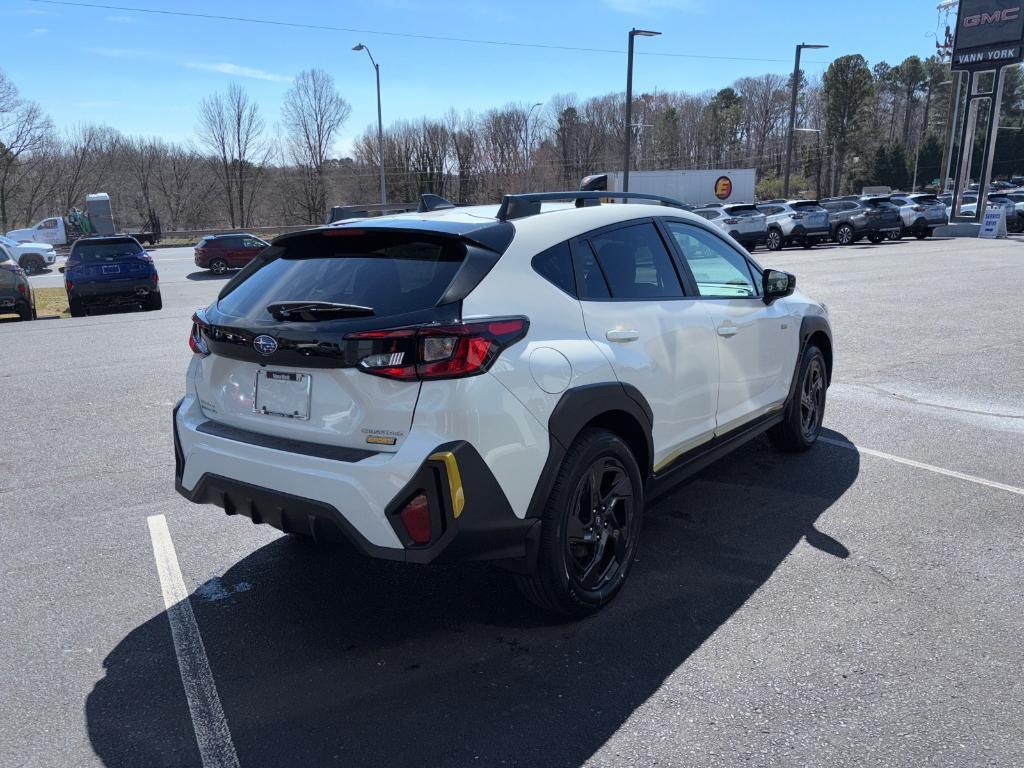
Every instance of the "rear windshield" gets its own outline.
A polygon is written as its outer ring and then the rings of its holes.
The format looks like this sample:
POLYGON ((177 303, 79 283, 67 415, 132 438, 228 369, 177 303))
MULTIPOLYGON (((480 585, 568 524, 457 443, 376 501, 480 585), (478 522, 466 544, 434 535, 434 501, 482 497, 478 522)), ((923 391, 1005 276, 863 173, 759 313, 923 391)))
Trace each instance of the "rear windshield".
POLYGON ((143 253, 141 246, 134 240, 93 243, 77 243, 74 248, 73 257, 84 263, 90 263, 104 261, 108 261, 127 256, 133 256, 143 253))
POLYGON ((818 212, 826 210, 816 201, 801 201, 792 203, 791 207, 796 210, 807 212, 818 212))
POLYGON ((745 205, 741 206, 733 206, 727 209, 726 210, 728 215, 735 217, 743 217, 747 216, 764 215, 753 205, 745 205))
POLYGON ((376 316, 398 315, 428 309, 437 305, 455 276, 465 256, 465 246, 458 240, 434 237, 422 232, 377 232, 362 234, 356 230, 337 230, 346 234, 335 236, 318 234, 296 239, 265 251, 240 275, 237 283, 226 288, 217 307, 226 314, 252 319, 270 319, 267 305, 288 301, 330 302, 370 307, 376 316))

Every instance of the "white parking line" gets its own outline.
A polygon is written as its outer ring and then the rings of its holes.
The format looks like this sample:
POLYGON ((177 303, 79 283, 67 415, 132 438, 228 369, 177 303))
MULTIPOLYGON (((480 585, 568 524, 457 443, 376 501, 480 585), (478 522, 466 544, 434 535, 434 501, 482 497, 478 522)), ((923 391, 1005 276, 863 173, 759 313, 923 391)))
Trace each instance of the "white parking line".
POLYGON ((202 763, 205 768, 238 768, 239 762, 213 678, 209 663, 181 573, 175 550, 164 515, 155 515, 147 518, 155 558, 176 655, 202 763))
POLYGON ((1024 496, 1024 488, 1009 485, 989 480, 972 475, 955 471, 871 449, 862 447, 849 442, 826 437, 819 437, 820 441, 835 446, 884 459, 965 481, 1024 496))

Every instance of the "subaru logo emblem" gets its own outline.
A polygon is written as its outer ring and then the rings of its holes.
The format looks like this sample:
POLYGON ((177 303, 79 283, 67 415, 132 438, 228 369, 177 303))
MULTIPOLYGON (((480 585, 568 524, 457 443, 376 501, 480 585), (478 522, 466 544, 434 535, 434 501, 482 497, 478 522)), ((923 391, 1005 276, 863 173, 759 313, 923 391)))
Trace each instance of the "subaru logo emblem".
POLYGON ((278 344, 276 340, 270 336, 266 335, 258 335, 253 341, 253 346, 257 352, 264 356, 268 356, 274 353, 278 348, 278 344))

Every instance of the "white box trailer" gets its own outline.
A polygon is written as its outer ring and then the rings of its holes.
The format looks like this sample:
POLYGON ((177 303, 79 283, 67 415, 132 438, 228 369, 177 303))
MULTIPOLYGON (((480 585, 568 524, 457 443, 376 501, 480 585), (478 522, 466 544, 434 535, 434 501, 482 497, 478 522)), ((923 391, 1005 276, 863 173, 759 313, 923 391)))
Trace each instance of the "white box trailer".
MULTIPOLYGON (((710 203, 755 202, 756 169, 719 169, 715 170, 682 170, 630 171, 629 191, 656 194, 675 199, 690 205, 701 206, 710 203)), ((608 172, 608 191, 621 191, 622 172, 608 172)))

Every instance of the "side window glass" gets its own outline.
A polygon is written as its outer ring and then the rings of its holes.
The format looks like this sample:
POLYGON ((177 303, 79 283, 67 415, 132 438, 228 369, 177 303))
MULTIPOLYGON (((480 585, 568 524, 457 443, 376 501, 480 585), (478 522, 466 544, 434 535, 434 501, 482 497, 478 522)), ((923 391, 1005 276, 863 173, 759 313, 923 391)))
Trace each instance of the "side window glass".
POLYGON ((683 297, 683 291, 670 256, 653 224, 644 223, 620 228, 594 236, 590 241, 613 298, 634 300, 683 297))
POLYGON ((579 241, 579 246, 574 249, 577 280, 581 299, 590 299, 595 300, 612 298, 607 283, 591 247, 587 241, 579 241))
POLYGON ((571 296, 575 297, 577 295, 570 248, 567 242, 563 242, 536 255, 532 260, 532 266, 535 271, 557 287, 571 296))
POLYGON ((747 260, 719 238, 697 227, 675 222, 668 222, 667 227, 675 239, 693 275, 701 295, 707 297, 745 298, 758 296, 747 260))

